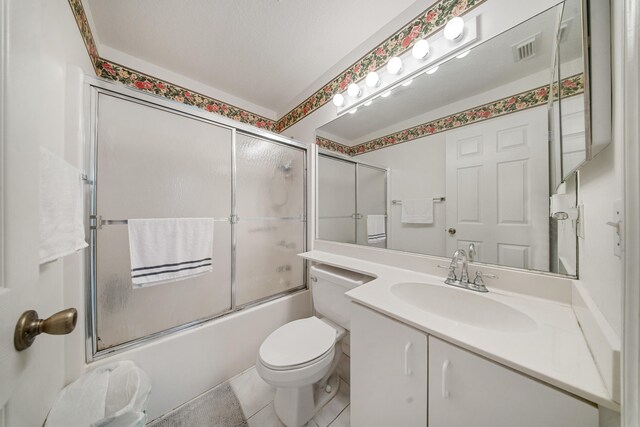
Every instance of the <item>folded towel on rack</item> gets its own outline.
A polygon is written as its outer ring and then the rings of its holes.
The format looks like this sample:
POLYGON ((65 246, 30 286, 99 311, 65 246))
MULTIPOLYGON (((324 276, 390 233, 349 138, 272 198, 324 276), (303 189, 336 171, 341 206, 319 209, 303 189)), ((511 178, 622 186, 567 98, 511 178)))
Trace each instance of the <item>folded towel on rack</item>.
POLYGON ((85 240, 85 231, 83 219, 83 184, 81 178, 81 171, 42 147, 40 147, 40 168, 39 185, 40 190, 39 201, 40 217, 39 232, 40 236, 39 247, 39 254, 40 264, 46 263, 71 254, 88 246, 85 240))
POLYGON ((367 239, 369 244, 373 244, 383 242, 386 240, 386 229, 385 225, 386 221, 386 215, 367 215, 367 239))
POLYGON ((132 280, 135 287, 141 287, 165 283, 207 273, 212 271, 214 218, 174 218, 172 219, 128 219, 128 225, 132 280))
POLYGON ((418 199, 402 200, 402 209, 401 222, 404 224, 433 224, 434 220, 433 213, 433 198, 418 199))

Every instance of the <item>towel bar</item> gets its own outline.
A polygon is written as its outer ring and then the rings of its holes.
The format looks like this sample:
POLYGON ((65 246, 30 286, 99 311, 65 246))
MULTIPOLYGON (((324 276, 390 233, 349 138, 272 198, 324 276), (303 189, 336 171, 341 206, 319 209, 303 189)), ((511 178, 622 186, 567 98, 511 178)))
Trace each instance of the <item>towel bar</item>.
MULTIPOLYGON (((446 197, 442 196, 444 197, 437 197, 433 198, 433 201, 436 202, 444 202, 446 201, 446 197)), ((390 202, 394 205, 400 205, 402 204, 402 200, 399 200, 395 199, 390 202)))

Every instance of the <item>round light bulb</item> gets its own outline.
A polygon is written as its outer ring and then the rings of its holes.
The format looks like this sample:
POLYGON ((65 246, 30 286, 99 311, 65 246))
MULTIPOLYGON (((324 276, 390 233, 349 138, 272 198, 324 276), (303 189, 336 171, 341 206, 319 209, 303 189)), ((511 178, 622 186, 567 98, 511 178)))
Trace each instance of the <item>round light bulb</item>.
POLYGON ((389 61, 387 65, 387 71, 391 74, 399 74, 402 70, 402 60, 398 57, 392 57, 389 61))
POLYGON ((381 97, 385 98, 389 96, 391 94, 391 90, 389 90, 385 92, 380 95, 381 97))
POLYGON ((372 88, 377 87, 380 83, 380 79, 377 73, 378 72, 372 71, 367 74, 365 81, 367 86, 372 88))
POLYGON ((429 42, 423 39, 416 42, 412 49, 412 56, 416 59, 420 60, 425 58, 429 53, 430 49, 429 42))
POLYGON ((349 114, 353 114, 352 115, 356 113, 357 111, 357 107, 349 111, 349 114))
POLYGON ((431 68, 426 71, 426 74, 430 74, 429 75, 433 74, 438 70, 439 66, 436 66, 431 68))
POLYGON ((444 31, 444 37, 449 40, 455 40, 459 38, 463 34, 464 28, 464 20, 460 17, 456 17, 447 22, 444 31))
POLYGON ((403 87, 407 87, 407 86, 411 85, 411 84, 413 81, 413 79, 411 79, 407 81, 402 84, 403 87))
POLYGON ((338 93, 334 95, 333 99, 333 103, 336 107, 340 107, 344 105, 344 102, 345 100, 343 95, 339 93, 338 93))
POLYGON ((370 106, 372 104, 372 100, 370 100, 366 101, 363 105, 363 106, 367 107, 365 106, 370 106))
POLYGON ((470 49, 456 56, 456 58, 461 59, 465 57, 470 53, 470 49))
POLYGON ((355 98, 359 97, 361 94, 361 90, 359 86, 355 83, 350 83, 352 84, 349 84, 347 91, 350 97, 355 98))

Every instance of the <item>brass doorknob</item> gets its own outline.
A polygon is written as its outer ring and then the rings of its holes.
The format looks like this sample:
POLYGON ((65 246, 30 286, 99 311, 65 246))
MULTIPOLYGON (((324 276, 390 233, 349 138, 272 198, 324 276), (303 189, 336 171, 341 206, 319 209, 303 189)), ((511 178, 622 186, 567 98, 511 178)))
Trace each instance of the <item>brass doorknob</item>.
POLYGON ((453 235, 452 236, 456 234, 456 229, 454 228, 449 228, 448 231, 449 235, 453 235))
POLYGON ((73 307, 54 314, 45 320, 39 318, 38 313, 33 310, 25 311, 20 317, 16 325, 14 336, 14 345, 17 351, 23 351, 31 346, 39 334, 43 333, 55 335, 63 335, 68 334, 74 330, 77 322, 77 310, 73 307))

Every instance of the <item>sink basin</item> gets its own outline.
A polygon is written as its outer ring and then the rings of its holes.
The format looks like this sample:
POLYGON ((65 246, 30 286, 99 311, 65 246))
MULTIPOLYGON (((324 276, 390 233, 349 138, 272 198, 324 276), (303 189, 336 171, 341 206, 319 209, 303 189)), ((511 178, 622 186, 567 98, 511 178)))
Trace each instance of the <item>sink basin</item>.
POLYGON ((461 323, 473 326, 505 332, 529 332, 536 329, 536 322, 524 313, 506 304, 493 300, 475 292, 461 289, 424 283, 398 283, 391 286, 391 293, 403 301, 424 311, 461 323))

